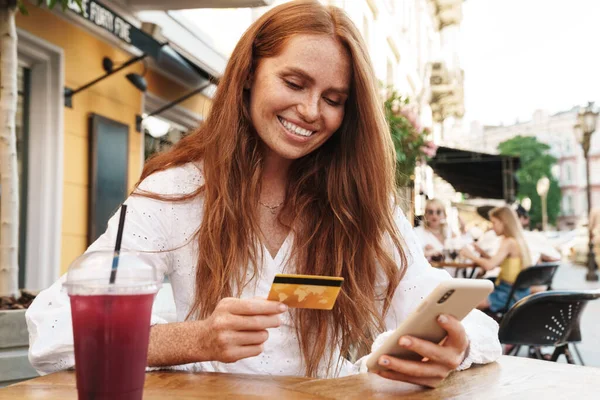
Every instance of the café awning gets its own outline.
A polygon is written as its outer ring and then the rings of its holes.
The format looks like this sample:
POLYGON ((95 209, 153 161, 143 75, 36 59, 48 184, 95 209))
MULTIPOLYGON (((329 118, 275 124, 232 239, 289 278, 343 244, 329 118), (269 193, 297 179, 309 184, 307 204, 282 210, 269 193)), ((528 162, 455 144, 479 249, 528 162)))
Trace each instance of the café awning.
POLYGON ((515 174, 520 164, 519 157, 482 153, 446 147, 438 147, 436 156, 428 162, 436 174, 451 184, 457 192, 461 192, 476 197, 495 199, 503 199, 509 202, 513 202, 518 185, 515 174))

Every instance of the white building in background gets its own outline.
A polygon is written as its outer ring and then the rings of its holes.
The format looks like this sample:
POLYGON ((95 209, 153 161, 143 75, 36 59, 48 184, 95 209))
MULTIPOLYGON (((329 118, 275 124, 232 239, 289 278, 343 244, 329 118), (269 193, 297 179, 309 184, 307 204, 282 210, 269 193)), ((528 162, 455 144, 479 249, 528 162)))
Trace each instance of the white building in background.
POLYGON ((445 131, 464 115, 463 86, 463 74, 459 60, 459 32, 462 15, 462 0, 333 0, 328 3, 342 6, 361 30, 369 47, 376 74, 380 81, 393 86, 401 93, 407 95, 417 107, 422 125, 433 128, 435 142, 443 142, 445 131))
MULTIPOLYGON (((408 96, 416 107, 422 125, 432 129, 434 142, 439 145, 444 144, 448 132, 453 131, 461 124, 464 113, 463 71, 459 59, 459 37, 463 0, 331 0, 322 2, 342 7, 361 30, 367 43, 377 78, 387 85, 391 85, 400 93, 408 96)), ((431 167, 417 167, 415 182, 414 211, 418 216, 423 213, 426 196, 439 198, 449 205, 456 193, 448 189, 449 185, 434 176, 431 167)))
MULTIPOLYGON (((504 126, 481 126, 476 123, 472 124, 469 140, 473 148, 489 153, 498 153, 498 145, 503 142, 518 135, 525 136, 535 136, 539 141, 549 145, 551 154, 558 159, 559 171, 558 179, 562 194, 561 211, 558 222, 559 229, 570 228, 587 221, 587 185, 585 167, 585 162, 581 145, 576 141, 573 128, 577 121, 579 107, 577 106, 569 110, 551 114, 539 110, 534 113, 531 120, 504 126)), ((596 133, 592 138, 589 152, 591 185, 592 189, 592 204, 595 208, 600 206, 600 139, 596 133)))
MULTIPOLYGON (((368 46, 376 76, 384 85, 391 85, 400 93, 408 96, 417 107, 423 125, 433 128, 437 141, 442 139, 444 128, 451 127, 455 118, 462 118, 464 113, 462 80, 463 74, 459 61, 459 31, 462 14, 462 0, 321 0, 322 4, 334 5, 344 9, 361 32, 368 46)), ((182 16, 204 33, 203 40, 211 43, 225 55, 229 55, 241 35, 250 24, 270 8, 291 0, 273 0, 269 6, 254 8, 185 10, 177 13, 180 22, 182 16)))

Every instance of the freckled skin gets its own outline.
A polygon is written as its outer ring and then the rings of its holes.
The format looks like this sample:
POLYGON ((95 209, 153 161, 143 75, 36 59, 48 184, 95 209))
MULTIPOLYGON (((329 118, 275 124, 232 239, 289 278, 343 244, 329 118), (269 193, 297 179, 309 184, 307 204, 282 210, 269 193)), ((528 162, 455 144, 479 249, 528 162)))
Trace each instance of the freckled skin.
POLYGON ((299 158, 313 151, 327 141, 340 126, 344 117, 344 103, 347 96, 330 90, 334 88, 349 89, 351 78, 351 67, 349 55, 340 43, 327 35, 298 35, 290 39, 279 56, 260 60, 250 90, 250 111, 253 125, 261 139, 266 145, 270 152, 267 156, 280 157, 290 160, 299 158), (289 138, 278 117, 300 124, 304 129, 316 131, 309 139, 300 143, 289 138), (310 79, 291 72, 290 69, 298 69, 304 72, 310 79))
MULTIPOLYGON (((260 60, 250 86, 250 112, 253 125, 266 148, 265 157, 265 166, 271 166, 271 170, 283 171, 292 161, 310 153, 327 141, 339 128, 344 118, 347 93, 351 83, 351 61, 345 48, 337 41, 327 35, 298 35, 289 39, 287 44, 280 54, 275 57, 260 60), (316 131, 309 137, 300 137, 287 131, 278 118, 284 119, 310 131, 316 131)), ((265 245, 271 256, 275 257, 289 232, 277 219, 277 213, 272 213, 264 207, 258 207, 259 223, 265 245)), ((260 197, 268 204, 273 205, 279 204, 284 197, 285 183, 263 177, 263 192, 260 197)))

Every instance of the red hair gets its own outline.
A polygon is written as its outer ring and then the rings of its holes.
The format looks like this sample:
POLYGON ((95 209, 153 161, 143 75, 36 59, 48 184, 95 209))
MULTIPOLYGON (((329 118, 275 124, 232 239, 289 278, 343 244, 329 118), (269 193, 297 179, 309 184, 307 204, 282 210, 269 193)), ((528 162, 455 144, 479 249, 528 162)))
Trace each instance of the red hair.
MULTIPOLYGON (((181 140, 172 149, 149 160, 143 171, 142 180, 155 172, 192 162, 203 161, 205 185, 195 192, 177 199, 184 200, 199 196, 204 196, 204 218, 197 234, 199 257, 196 272, 196 293, 188 318, 207 318, 222 298, 239 294, 249 282, 246 277, 249 267, 253 273, 251 280, 258 275, 259 243, 260 233, 256 209, 259 198, 263 157, 258 137, 253 129, 249 112, 247 84, 261 59, 278 56, 292 36, 305 34, 322 34, 335 38, 346 48, 352 63, 352 82, 341 127, 327 142, 313 152, 295 161, 290 168, 286 198, 280 217, 294 232, 292 259, 297 273, 342 276, 345 281, 335 307, 332 311, 294 310, 293 315, 307 376, 316 376, 322 355, 328 355, 328 370, 340 361, 333 359, 333 351, 338 347, 344 356, 354 349, 358 355, 367 353, 375 335, 384 329, 384 316, 405 268, 406 258, 401 246, 401 238, 393 218, 395 154, 366 47, 357 29, 343 11, 335 7, 326 7, 315 1, 294 1, 273 8, 251 25, 237 44, 218 87, 209 117, 197 131, 181 140), (394 261, 393 250, 400 254, 400 266, 394 261)), ((162 196, 143 193, 156 199, 162 196)))

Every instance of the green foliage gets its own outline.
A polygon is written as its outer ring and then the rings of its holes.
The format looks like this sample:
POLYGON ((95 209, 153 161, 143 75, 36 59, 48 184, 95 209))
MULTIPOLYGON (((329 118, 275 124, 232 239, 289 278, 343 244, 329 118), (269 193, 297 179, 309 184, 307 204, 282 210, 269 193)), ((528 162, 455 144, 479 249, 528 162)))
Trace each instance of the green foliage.
MULTIPOLYGON (((49 9, 53 9, 59 3, 64 12, 68 6, 70 2, 77 4, 82 11, 82 5, 81 0, 37 0, 37 6, 41 6, 46 5, 49 9)), ((18 0, 17 5, 20 12, 24 15, 29 15, 25 4, 25 0, 18 0)))
POLYGON ((424 149, 427 147, 427 143, 428 130, 421 129, 416 121, 417 117, 415 113, 409 108, 409 99, 390 89, 389 95, 384 104, 385 115, 389 125, 392 138, 396 152, 396 184, 400 187, 411 185, 414 178, 414 173, 417 162, 421 157, 425 157, 424 149))
POLYGON ((520 168, 516 173, 519 184, 519 190, 516 197, 520 200, 528 196, 531 200, 531 204, 530 214, 531 226, 534 227, 542 221, 542 214, 541 199, 536 190, 537 181, 544 176, 550 178, 550 188, 547 197, 547 205, 548 219, 549 223, 554 224, 560 211, 561 195, 560 189, 556 180, 552 175, 551 171, 552 167, 556 162, 556 158, 549 154, 550 146, 544 143, 540 142, 534 137, 529 137, 517 136, 499 144, 498 148, 501 154, 506 155, 514 155, 520 157, 520 168))

